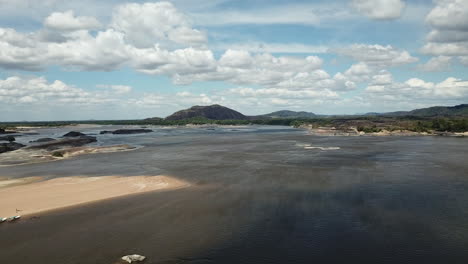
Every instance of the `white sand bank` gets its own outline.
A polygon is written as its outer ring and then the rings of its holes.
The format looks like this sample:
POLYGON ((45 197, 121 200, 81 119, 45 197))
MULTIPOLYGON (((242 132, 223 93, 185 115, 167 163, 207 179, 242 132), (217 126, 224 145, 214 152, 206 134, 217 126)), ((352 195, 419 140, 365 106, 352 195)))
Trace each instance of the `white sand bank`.
POLYGON ((112 198, 158 190, 164 190, 181 188, 190 186, 187 182, 170 177, 161 175, 159 176, 133 176, 129 177, 113 176, 91 177, 73 177, 57 178, 49 180, 37 182, 37 176, 32 179, 27 178, 19 180, 0 180, 0 217, 6 217, 19 214, 26 215, 34 214, 45 211, 55 209, 112 198), (10 185, 25 183, 21 185, 10 185), (16 209, 21 210, 17 213, 16 209))

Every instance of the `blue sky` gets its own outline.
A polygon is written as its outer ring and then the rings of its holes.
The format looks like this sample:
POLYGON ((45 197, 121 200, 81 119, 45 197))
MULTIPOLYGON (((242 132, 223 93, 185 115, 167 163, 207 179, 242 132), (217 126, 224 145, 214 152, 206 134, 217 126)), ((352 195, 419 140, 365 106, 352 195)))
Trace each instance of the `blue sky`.
POLYGON ((255 0, 129 1, 111 0, 98 1, 30 0, 0 0, 0 121, 94 119, 129 119, 168 115, 177 110, 195 105, 221 104, 251 115, 286 109, 308 111, 323 114, 344 114, 406 110, 436 105, 454 105, 468 102, 468 0, 357 0, 311 1, 255 0))

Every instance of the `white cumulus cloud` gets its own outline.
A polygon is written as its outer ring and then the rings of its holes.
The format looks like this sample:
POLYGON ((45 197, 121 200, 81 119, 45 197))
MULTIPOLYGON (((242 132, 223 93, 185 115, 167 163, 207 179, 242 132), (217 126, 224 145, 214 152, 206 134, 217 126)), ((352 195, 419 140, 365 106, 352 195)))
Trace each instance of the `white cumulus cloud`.
POLYGON ((432 58, 424 64, 418 65, 417 68, 418 70, 428 72, 436 72, 445 71, 449 70, 452 60, 452 58, 448 56, 438 56, 432 58))
POLYGON ((367 65, 381 68, 399 66, 416 62, 419 58, 414 57, 407 51, 403 50, 399 50, 390 45, 385 46, 379 45, 353 44, 353 45, 346 47, 335 49, 337 53, 351 58, 357 61, 366 63, 367 65))
POLYGON ((2 80, 0 78, 0 101, 4 103, 13 104, 45 103, 52 104, 86 104, 84 105, 107 103, 114 101, 114 99, 109 97, 108 94, 102 94, 93 92, 89 92, 84 90, 67 84, 59 80, 57 80, 50 82, 43 77, 34 77, 28 78, 16 76, 12 76, 2 80))
POLYGON ((190 20, 170 2, 156 2, 143 4, 131 3, 118 6, 114 11, 112 19, 111 27, 121 32, 125 33, 125 38, 127 42, 138 48, 148 48, 154 46, 155 43, 165 46, 174 43, 186 46, 200 45, 205 44, 207 40, 204 32, 192 28, 190 20))
POLYGON ((403 10, 405 7, 405 2, 401 0, 352 0, 352 5, 356 10, 372 19, 381 20, 387 20, 399 18, 402 14, 403 10))
POLYGON ((396 101, 400 100, 405 101, 430 100, 453 99, 462 99, 468 97, 468 81, 451 77, 439 83, 428 82, 418 78, 412 78, 402 83, 398 82, 395 82, 378 85, 369 85, 366 90, 367 92, 376 94, 379 96, 387 96, 384 98, 392 98, 396 101))
POLYGON ((437 0, 435 6, 426 17, 426 23, 431 26, 431 30, 427 36, 427 43, 422 48, 422 52, 433 55, 440 56, 460 56, 460 60, 464 66, 463 60, 464 62, 463 56, 468 56, 468 0, 437 0))
POLYGON ((92 17, 80 16, 75 16, 73 9, 65 12, 55 12, 50 15, 45 19, 44 24, 48 28, 58 30, 68 31, 83 30, 91 30, 100 28, 101 26, 100 22, 96 18, 92 17))

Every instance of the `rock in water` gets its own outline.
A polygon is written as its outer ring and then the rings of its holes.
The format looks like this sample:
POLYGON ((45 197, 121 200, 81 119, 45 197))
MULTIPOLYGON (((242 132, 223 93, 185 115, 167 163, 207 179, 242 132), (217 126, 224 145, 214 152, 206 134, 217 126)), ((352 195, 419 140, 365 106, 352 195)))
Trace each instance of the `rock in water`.
POLYGON ((153 132, 153 130, 147 129, 118 129, 120 130, 110 131, 101 131, 100 134, 131 134, 148 133, 153 132))
POLYGON ((48 142, 56 140, 52 138, 42 138, 32 141, 28 142, 30 143, 41 143, 48 142))
POLYGON ((97 141, 95 137, 87 136, 82 136, 80 137, 70 138, 66 138, 52 141, 30 146, 27 148, 32 149, 41 149, 54 150, 59 149, 65 147, 79 147, 87 144, 92 143, 97 141))
POLYGON ((15 141, 15 137, 13 136, 2 136, 4 137, 0 137, 0 141, 7 141, 11 142, 15 141))
POLYGON ((77 137, 86 136, 86 135, 80 132, 74 131, 72 131, 62 136, 63 137, 77 137))
POLYGON ((129 263, 136 262, 140 262, 145 260, 146 258, 145 256, 137 255, 138 254, 135 254, 131 255, 123 256, 121 259, 129 263))
POLYGON ((11 142, 9 143, 0 143, 0 153, 8 152, 10 151, 14 151, 19 149, 25 147, 25 145, 17 143, 11 142))
POLYGON ((0 129, 0 134, 14 134, 19 132, 16 131, 10 131, 2 129, 0 129))

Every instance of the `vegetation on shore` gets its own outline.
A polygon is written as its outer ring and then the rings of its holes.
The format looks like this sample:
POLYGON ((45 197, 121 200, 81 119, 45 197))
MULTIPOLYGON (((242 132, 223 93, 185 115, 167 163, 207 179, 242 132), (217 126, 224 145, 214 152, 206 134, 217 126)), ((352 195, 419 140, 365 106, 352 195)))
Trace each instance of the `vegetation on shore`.
POLYGON ((236 111, 220 105, 202 106, 196 106, 176 112, 164 119, 155 117, 141 120, 104 120, 70 121, 32 122, 0 122, 0 134, 4 133, 3 129, 8 130, 23 126, 34 127, 52 127, 85 124, 110 125, 136 125, 143 126, 148 125, 171 126, 198 125, 276 125, 313 128, 326 127, 341 130, 352 130, 367 133, 377 133, 383 131, 444 132, 468 132, 468 103, 451 107, 433 107, 403 112, 397 112, 378 114, 379 113, 349 116, 320 116, 306 112, 296 112, 287 110, 279 111, 264 115, 252 116, 246 116, 236 111))
POLYGON ((152 119, 138 120, 103 120, 81 121, 54 121, 46 122, 48 121, 34 122, 6 122, 0 123, 0 128, 9 129, 13 129, 17 127, 57 127, 75 125, 85 124, 108 125, 136 125, 143 126, 148 125, 171 126, 200 125, 251 125, 255 124, 260 125, 281 125, 290 126, 296 119, 273 119, 251 120, 215 120, 199 117, 180 120, 152 119))
POLYGON ((85 124, 112 125, 138 125, 143 126, 148 125, 171 126, 200 125, 277 125, 298 127, 305 126, 310 126, 315 128, 322 127, 335 127, 338 129, 347 129, 354 126, 358 131, 368 133, 379 132, 383 130, 391 131, 404 130, 418 132, 428 132, 432 131, 445 132, 463 132, 468 131, 468 117, 441 117, 431 118, 409 117, 393 117, 371 116, 336 116, 334 117, 321 117, 305 119, 304 118, 298 119, 283 118, 267 119, 241 120, 213 120, 201 117, 179 120, 153 119, 139 120, 117 120, 85 121, 62 121, 40 122, 22 122, 0 123, 0 128, 9 129, 22 126, 41 127, 52 127, 85 124))
POLYGON ((362 117, 334 118, 327 118, 320 120, 297 120, 292 124, 296 127, 304 126, 321 127, 335 127, 339 129, 348 129, 354 126, 359 132, 370 133, 377 133, 383 131, 400 131, 425 132, 429 133, 433 131, 438 132, 464 132, 468 131, 468 117, 442 117, 430 118, 408 117, 393 117, 371 116, 360 116, 362 117))

